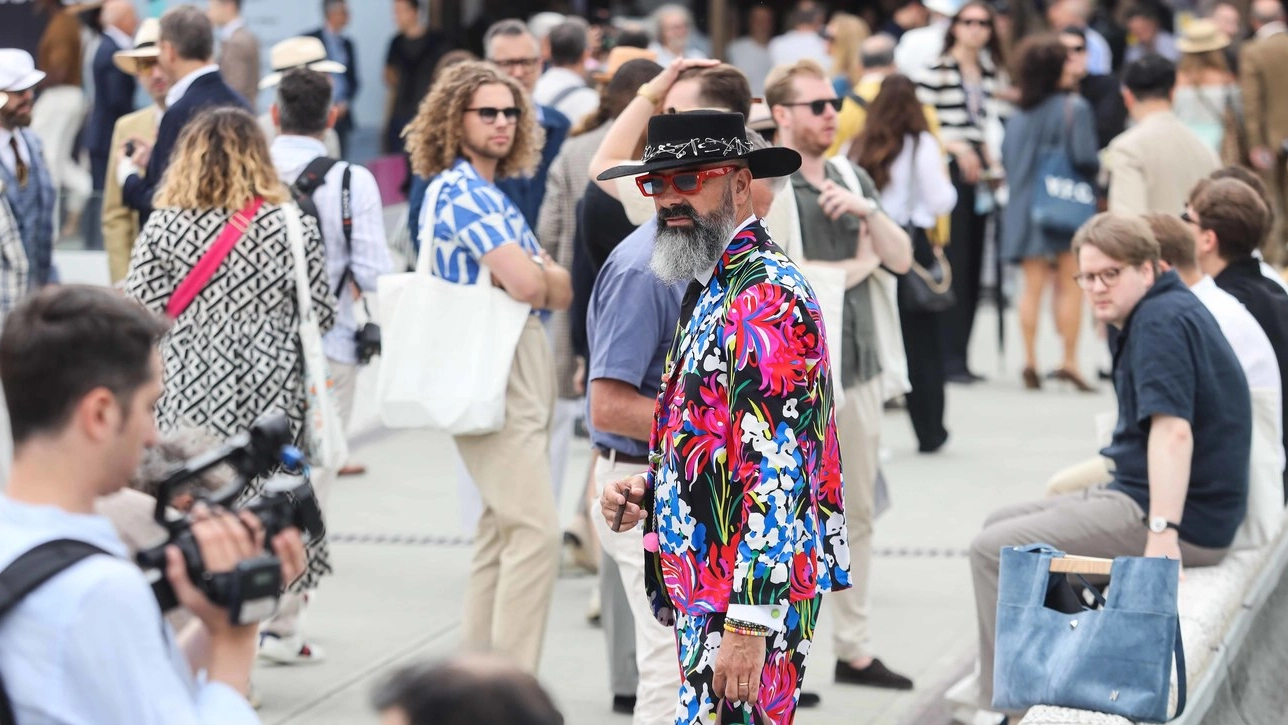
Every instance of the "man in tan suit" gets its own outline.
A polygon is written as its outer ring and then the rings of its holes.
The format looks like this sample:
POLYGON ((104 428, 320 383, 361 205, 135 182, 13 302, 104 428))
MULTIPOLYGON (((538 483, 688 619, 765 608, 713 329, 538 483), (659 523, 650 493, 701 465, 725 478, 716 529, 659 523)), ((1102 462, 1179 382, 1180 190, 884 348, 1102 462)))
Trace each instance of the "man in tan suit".
POLYGON ((218 44, 216 62, 226 83, 246 100, 253 113, 255 109, 261 75, 259 41, 246 25, 245 19, 241 15, 242 0, 209 0, 208 14, 212 23, 215 27, 218 44))
POLYGON ((1135 215, 1153 212, 1179 214, 1193 186, 1221 166, 1219 160, 1211 148, 1176 117, 1172 110, 1171 96, 1176 78, 1175 65, 1157 54, 1148 54, 1128 65, 1123 74, 1123 99, 1135 124, 1111 142, 1106 150, 1105 165, 1109 178, 1109 211, 1135 215))
POLYGON ((1286 194, 1282 145, 1288 137, 1288 76, 1283 72, 1288 65, 1288 29, 1283 8, 1278 0, 1256 0, 1251 6, 1250 25, 1255 31, 1254 39, 1244 44, 1240 57, 1239 69, 1244 109, 1244 119, 1250 151, 1250 162, 1261 173, 1269 188, 1275 214, 1274 224, 1263 251, 1270 263, 1282 266, 1288 259, 1285 245, 1288 241, 1288 204, 1284 203, 1286 194))
MULTIPOLYGON (((127 139, 138 137, 151 141, 155 139, 161 116, 165 109, 169 83, 158 65, 160 25, 156 19, 148 19, 143 22, 136 36, 134 49, 116 52, 113 59, 118 68, 137 77, 154 100, 154 104, 120 118, 115 125, 111 145, 111 155, 107 169, 114 169, 119 161, 121 150, 127 139)), ((128 271, 133 244, 139 232, 138 212, 124 205, 120 181, 115 173, 108 173, 105 177, 102 222, 104 245, 108 255, 110 277, 113 285, 124 279, 128 271)))

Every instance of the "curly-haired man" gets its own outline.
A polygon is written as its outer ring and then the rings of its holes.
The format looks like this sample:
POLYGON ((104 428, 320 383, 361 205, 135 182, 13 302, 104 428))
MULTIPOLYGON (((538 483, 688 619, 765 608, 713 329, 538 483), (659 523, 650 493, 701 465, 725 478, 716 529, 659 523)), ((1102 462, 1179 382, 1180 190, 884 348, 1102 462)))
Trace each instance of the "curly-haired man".
POLYGON ((545 253, 517 207, 494 185, 497 179, 532 171, 540 155, 543 140, 532 104, 518 83, 489 63, 467 62, 449 68, 430 91, 405 135, 415 173, 431 180, 421 214, 421 254, 432 254, 433 273, 450 282, 473 284, 486 266, 494 282, 516 300, 530 304, 533 311, 515 349, 507 390, 504 427, 493 434, 456 436, 455 443, 484 504, 476 535, 471 579, 466 593, 465 639, 468 646, 493 649, 507 655, 530 672, 537 668, 558 562, 560 539, 553 489, 549 480, 548 441, 555 396, 553 357, 542 323, 545 311, 568 308, 572 298, 570 276, 545 253))

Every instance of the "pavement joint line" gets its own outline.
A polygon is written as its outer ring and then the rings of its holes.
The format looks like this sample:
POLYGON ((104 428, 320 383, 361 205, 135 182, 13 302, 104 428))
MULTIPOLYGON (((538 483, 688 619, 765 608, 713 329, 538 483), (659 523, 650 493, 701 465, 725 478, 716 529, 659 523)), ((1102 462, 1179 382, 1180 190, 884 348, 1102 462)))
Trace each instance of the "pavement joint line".
POLYGON ((412 658, 422 649, 460 626, 460 620, 455 620, 435 631, 415 641, 406 647, 388 656, 375 661, 359 670, 352 675, 329 687, 328 693, 320 698, 304 703, 287 713, 282 720, 277 721, 277 725, 286 725, 297 722, 331 699, 336 697, 354 686, 376 674, 387 671, 399 662, 412 658))
MULTIPOLYGON (((336 532, 327 534, 327 542, 334 544, 375 545, 394 545, 424 547, 464 547, 473 545, 473 540, 470 536, 366 532, 336 532)), ((873 557, 902 559, 915 558, 965 558, 969 556, 969 551, 965 549, 926 547, 877 547, 872 550, 873 557)))

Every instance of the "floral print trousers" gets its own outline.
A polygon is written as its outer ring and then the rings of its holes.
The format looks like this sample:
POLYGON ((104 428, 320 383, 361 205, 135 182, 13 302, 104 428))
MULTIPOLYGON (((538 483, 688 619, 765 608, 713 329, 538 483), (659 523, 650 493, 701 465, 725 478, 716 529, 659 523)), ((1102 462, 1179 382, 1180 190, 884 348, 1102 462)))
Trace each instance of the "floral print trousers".
POLYGON ((676 715, 676 725, 788 725, 792 723, 822 597, 820 593, 814 599, 791 603, 785 622, 785 631, 774 633, 767 639, 766 661, 762 671, 758 702, 754 708, 740 703, 729 703, 719 694, 711 693, 717 653, 723 636, 724 612, 702 615, 679 614, 675 625, 683 680, 676 715))

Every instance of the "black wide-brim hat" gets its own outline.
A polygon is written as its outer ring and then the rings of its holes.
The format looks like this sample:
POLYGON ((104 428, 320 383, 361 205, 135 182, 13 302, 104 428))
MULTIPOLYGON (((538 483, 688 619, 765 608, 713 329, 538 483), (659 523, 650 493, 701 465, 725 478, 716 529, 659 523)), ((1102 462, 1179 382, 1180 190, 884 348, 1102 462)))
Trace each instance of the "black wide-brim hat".
POLYGON ((623 177, 726 161, 745 161, 754 178, 770 178, 790 175, 800 168, 802 157, 795 151, 781 146, 754 150, 746 135, 744 115, 740 113, 704 110, 656 115, 649 122, 642 164, 626 164, 611 168, 598 175, 597 179, 602 181, 623 177))

